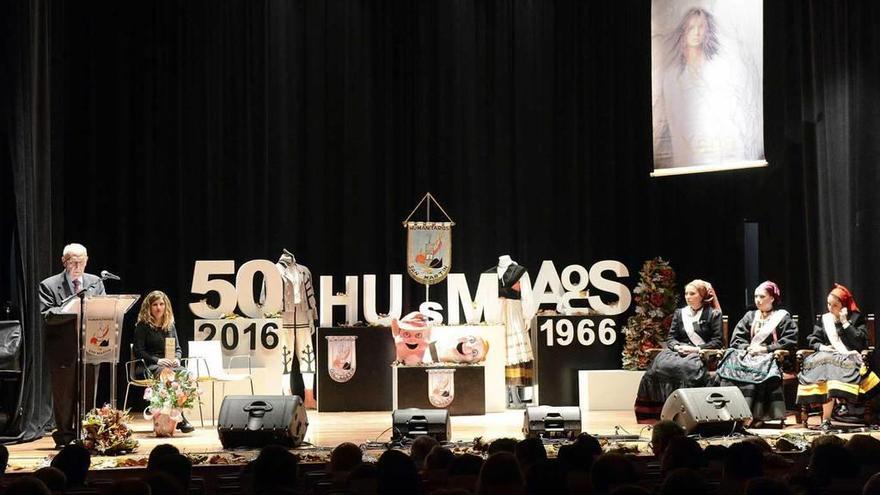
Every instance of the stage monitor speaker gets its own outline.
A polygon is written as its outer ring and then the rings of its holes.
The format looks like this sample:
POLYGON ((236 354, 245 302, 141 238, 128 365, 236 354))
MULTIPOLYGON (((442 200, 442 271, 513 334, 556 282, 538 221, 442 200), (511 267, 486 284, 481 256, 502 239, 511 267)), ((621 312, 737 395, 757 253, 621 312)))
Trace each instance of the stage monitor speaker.
POLYGON ((581 421, 580 408, 575 406, 558 407, 546 406, 530 406, 525 409, 524 418, 523 433, 526 438, 536 437, 551 438, 571 438, 581 434, 581 421))
POLYGON ((414 438, 425 435, 430 436, 441 442, 448 441, 451 437, 451 430, 448 409, 431 409, 405 408, 392 411, 393 439, 398 440, 405 438, 414 438))
POLYGON ((297 447, 302 443, 308 426, 306 411, 299 396, 253 395, 231 395, 224 398, 219 412, 218 429, 219 437, 223 448, 248 447, 260 447, 272 444, 277 444, 288 447, 297 447))
POLYGON ((705 387, 701 388, 684 388, 676 390, 667 398, 661 413, 661 420, 671 420, 683 427, 687 434, 699 434, 705 436, 729 434, 742 427, 743 422, 752 418, 750 409, 742 393, 738 387, 705 387))
MULTIPOLYGON (((21 404, 24 382, 22 374, 22 350, 21 346, 22 340, 22 326, 18 320, 0 321, 0 433, 9 433, 8 437, 16 434, 10 430, 11 425, 15 424, 15 420, 21 412, 21 404)), ((7 308, 7 313, 11 312, 7 308)))

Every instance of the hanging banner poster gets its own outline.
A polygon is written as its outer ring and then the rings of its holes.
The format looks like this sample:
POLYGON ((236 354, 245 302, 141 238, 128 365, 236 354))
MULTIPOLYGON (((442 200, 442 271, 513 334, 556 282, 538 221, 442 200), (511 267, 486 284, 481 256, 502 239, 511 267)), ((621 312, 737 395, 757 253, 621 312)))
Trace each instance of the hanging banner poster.
POLYGON ((422 284, 431 285, 438 283, 445 279, 451 269, 451 222, 407 222, 408 235, 407 240, 407 271, 412 278, 422 284))
POLYGON ((763 133, 764 122, 763 101, 763 21, 762 0, 697 0, 685 3, 678 0, 651 0, 653 154, 654 168, 652 176, 673 175, 766 166, 763 133))
POLYGON ((407 230, 407 271, 412 278, 426 287, 443 281, 449 273, 451 266, 451 229, 455 224, 440 204, 436 200, 430 192, 427 192, 416 206, 402 223, 407 230), (442 213, 446 220, 442 222, 431 221, 431 204, 442 213), (423 204, 425 208, 425 221, 410 221, 423 204))

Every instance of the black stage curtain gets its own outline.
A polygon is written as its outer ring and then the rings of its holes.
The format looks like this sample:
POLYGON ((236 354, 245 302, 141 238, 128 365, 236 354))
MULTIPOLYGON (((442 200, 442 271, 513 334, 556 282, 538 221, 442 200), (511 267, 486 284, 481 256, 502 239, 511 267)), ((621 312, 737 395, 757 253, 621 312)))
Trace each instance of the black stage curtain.
MULTIPOLYGON (((823 309, 826 292, 834 280, 851 286, 866 311, 880 310, 880 269, 870 262, 880 246, 880 220, 873 202, 878 185, 878 68, 880 5, 873 2, 765 1, 765 141, 770 168, 651 180, 650 1, 603 2, 504 0, 489 1, 195 0, 190 1, 51 3, 49 24, 50 56, 36 59, 52 81, 48 102, 38 77, 25 92, 50 108, 51 142, 11 169, 18 185, 24 173, 37 180, 15 202, 32 215, 17 217, 25 240, 40 247, 24 270, 28 287, 57 270, 61 246, 74 240, 89 246, 92 273, 104 268, 124 276, 107 290, 143 293, 159 287, 171 295, 183 340, 192 335, 189 301, 194 259, 274 259, 286 246, 317 275, 343 275, 404 273, 405 237, 400 222, 426 191, 436 194, 455 221, 453 270, 467 274, 473 290, 478 274, 507 252, 535 273, 544 258, 563 266, 615 258, 629 265, 633 284, 642 261, 659 254, 671 261, 682 281, 697 277, 713 281, 732 320, 738 320, 751 296, 743 280, 742 223, 745 218, 761 223, 760 276, 780 283, 787 307, 807 318, 823 309)), ((406 287, 405 309, 415 309, 423 291, 412 282, 406 287)), ((12 124, 47 124, 42 111, 12 124)), ((431 292, 445 303, 444 288, 431 292)))
POLYGON ((16 310, 13 318, 22 320, 24 331, 22 346, 24 385, 20 413, 13 424, 0 434, 1 441, 23 441, 39 438, 45 429, 53 424, 48 368, 44 360, 43 347, 43 330, 40 324, 38 283, 51 268, 56 255, 53 243, 52 211, 54 207, 50 155, 49 73, 51 66, 49 58, 49 4, 42 0, 3 2, 0 6, 2 73, 7 75, 0 79, 0 112, 2 116, 0 145, 3 179, 0 189, 2 195, 3 246, 0 251, 4 255, 0 301, 10 301, 16 310))

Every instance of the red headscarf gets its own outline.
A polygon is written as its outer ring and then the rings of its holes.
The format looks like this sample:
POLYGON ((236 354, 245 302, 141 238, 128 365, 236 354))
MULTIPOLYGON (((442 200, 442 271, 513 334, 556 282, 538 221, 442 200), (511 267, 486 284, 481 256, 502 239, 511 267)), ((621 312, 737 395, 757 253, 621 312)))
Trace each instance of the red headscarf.
POLYGON ((830 291, 830 295, 834 295, 849 312, 859 312, 859 309, 851 292, 845 286, 835 283, 835 287, 830 291))

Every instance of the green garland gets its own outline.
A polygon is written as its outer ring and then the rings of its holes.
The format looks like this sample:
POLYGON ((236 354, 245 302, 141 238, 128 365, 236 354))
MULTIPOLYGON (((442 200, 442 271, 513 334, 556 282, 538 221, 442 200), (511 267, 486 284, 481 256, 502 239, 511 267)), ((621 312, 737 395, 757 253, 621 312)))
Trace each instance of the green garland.
POLYGON ((625 341, 623 352, 623 368, 629 370, 645 369, 650 365, 648 353, 649 349, 662 347, 666 339, 678 300, 678 296, 675 290, 676 274, 667 261, 659 257, 646 261, 640 271, 640 281, 633 291, 636 305, 635 314, 628 318, 624 331, 625 341))

